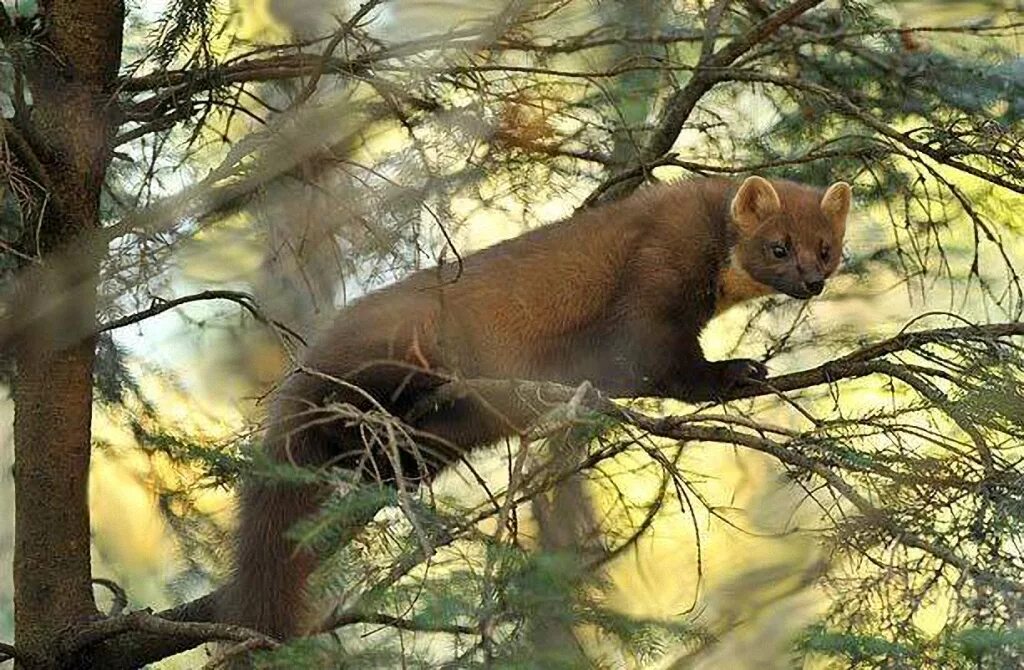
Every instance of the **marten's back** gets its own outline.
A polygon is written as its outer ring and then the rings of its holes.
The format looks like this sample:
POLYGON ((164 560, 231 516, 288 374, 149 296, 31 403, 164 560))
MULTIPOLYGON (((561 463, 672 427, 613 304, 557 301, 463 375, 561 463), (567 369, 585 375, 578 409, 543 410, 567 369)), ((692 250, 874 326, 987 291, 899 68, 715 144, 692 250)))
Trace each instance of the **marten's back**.
POLYGON ((309 366, 340 376, 370 360, 390 359, 416 366, 428 366, 464 376, 549 378, 553 354, 574 349, 576 338, 601 329, 601 321, 613 317, 608 311, 632 274, 645 268, 628 267, 638 245, 667 229, 678 264, 707 265, 710 217, 702 205, 709 191, 720 190, 726 182, 706 181, 656 186, 617 203, 582 212, 569 219, 534 230, 464 257, 461 266, 450 260, 445 267, 425 269, 358 300, 343 310, 305 356, 309 366))

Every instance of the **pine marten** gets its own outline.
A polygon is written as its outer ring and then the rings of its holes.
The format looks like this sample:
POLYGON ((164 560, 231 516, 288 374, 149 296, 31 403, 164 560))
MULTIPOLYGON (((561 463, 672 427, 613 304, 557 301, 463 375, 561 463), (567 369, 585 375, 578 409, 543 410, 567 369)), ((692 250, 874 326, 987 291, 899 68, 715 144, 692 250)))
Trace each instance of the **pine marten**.
MULTIPOLYGON (((711 178, 652 186, 620 201, 591 209, 467 256, 461 266, 420 271, 343 309, 331 327, 304 355, 304 371, 294 372, 277 390, 263 447, 273 461, 307 467, 337 466, 360 471, 367 479, 423 481, 472 448, 518 432, 525 417, 501 416, 501 403, 465 396, 417 413, 411 428, 421 449, 404 449, 397 458, 363 441, 367 434, 322 406, 326 403, 347 403, 358 410, 384 410, 402 418, 428 393, 452 377, 542 380, 577 385, 586 380, 613 397, 651 396, 696 401, 767 375, 762 363, 744 359, 706 361, 697 337, 713 315, 743 300, 776 292, 803 299, 817 295, 838 265, 852 193, 848 184, 839 181, 824 191, 788 181, 770 181, 754 175, 741 183, 711 178)), ((314 486, 252 479, 242 486, 236 574, 227 592, 225 618, 284 639, 310 627, 303 591, 315 561, 310 551, 295 545, 285 534, 295 522, 314 513, 325 492, 314 486)))

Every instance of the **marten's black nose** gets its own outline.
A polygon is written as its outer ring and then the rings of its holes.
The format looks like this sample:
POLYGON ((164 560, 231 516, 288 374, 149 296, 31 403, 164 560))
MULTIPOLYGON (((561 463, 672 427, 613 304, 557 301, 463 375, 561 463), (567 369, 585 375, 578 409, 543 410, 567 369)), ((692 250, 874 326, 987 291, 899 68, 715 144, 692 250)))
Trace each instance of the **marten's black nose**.
POLYGON ((808 291, 815 295, 819 295, 823 290, 825 281, 821 280, 816 281, 806 282, 805 285, 808 291))

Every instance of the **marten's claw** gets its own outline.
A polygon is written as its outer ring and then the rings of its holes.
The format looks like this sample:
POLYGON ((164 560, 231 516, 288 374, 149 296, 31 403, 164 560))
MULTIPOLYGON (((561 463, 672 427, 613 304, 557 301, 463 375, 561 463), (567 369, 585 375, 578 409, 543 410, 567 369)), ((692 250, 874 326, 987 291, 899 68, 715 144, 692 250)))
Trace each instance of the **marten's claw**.
POLYGON ((758 361, 750 359, 733 359, 726 362, 724 380, 726 388, 745 385, 754 382, 766 379, 768 375, 768 369, 764 364, 758 361))
POLYGON ((769 373, 768 368, 762 363, 755 360, 747 360, 746 362, 750 367, 750 371, 748 374, 748 378, 754 380, 763 380, 767 378, 769 373))

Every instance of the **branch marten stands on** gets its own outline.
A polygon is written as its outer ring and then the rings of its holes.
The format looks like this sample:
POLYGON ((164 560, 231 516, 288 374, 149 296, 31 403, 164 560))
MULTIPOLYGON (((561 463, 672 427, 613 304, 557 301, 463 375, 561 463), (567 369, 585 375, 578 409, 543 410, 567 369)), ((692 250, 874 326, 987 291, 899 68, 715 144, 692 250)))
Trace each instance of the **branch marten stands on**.
MULTIPOLYGON (((272 461, 306 467, 343 467, 360 472, 367 480, 424 480, 473 448, 518 433, 531 420, 497 398, 460 397, 409 419, 417 447, 390 455, 365 443, 359 426, 323 405, 345 403, 360 411, 384 409, 402 419, 433 389, 454 377, 541 380, 577 385, 586 380, 613 397, 656 396, 695 402, 766 376, 765 366, 749 359, 706 361, 697 338, 712 316, 741 301, 778 292, 803 299, 819 294, 839 263, 852 190, 841 181, 825 190, 753 176, 740 183, 724 179, 703 179, 652 186, 615 203, 591 209, 467 256, 456 280, 453 267, 420 271, 343 309, 333 324, 304 355, 303 370, 292 374, 277 391, 263 447, 272 461)), ((294 523, 315 513, 325 494, 320 487, 252 478, 242 486, 236 574, 227 592, 224 618, 285 639, 311 627, 303 592, 315 562, 312 552, 297 545, 285 534, 294 523)))

